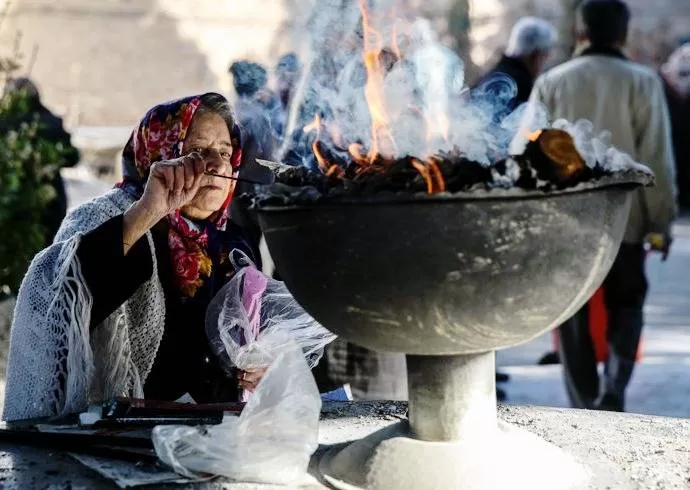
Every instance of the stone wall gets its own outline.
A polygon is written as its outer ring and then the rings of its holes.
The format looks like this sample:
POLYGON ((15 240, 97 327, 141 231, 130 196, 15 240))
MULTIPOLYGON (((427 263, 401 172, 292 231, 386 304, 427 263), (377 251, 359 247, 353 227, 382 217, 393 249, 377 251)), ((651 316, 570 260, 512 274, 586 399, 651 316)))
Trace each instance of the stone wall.
POLYGON ((10 45, 18 31, 22 33, 21 48, 28 55, 37 44, 37 55, 31 74, 37 81, 49 106, 65 116, 68 125, 131 125, 152 105, 162 100, 209 90, 228 90, 228 84, 225 70, 230 59, 247 55, 263 60, 277 22, 262 21, 257 13, 247 12, 250 4, 262 13, 262 0, 243 3, 246 7, 233 17, 229 8, 210 8, 212 4, 237 6, 237 1, 136 0, 20 0, 13 2, 0 35, 4 46, 10 45))

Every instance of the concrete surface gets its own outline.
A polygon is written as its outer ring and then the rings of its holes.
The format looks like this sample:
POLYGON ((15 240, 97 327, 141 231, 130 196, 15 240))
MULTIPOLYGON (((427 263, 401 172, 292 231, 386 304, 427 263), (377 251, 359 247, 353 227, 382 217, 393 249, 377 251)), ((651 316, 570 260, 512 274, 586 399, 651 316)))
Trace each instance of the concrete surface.
MULTIPOLYGON (((587 489, 681 489, 690 487, 690 421, 648 416, 530 407, 501 406, 499 410, 499 418, 544 438, 560 447, 588 469, 594 477, 587 489)), ((7 489, 48 488, 116 488, 111 483, 83 467, 67 456, 38 449, 0 444, 0 487, 7 489)), ((389 402, 361 402, 353 404, 328 403, 323 407, 320 440, 324 445, 344 442, 361 437, 404 418, 406 404, 389 402)), ((232 490, 244 490, 266 488, 257 485, 216 482, 186 488, 226 488, 232 490)), ((300 488, 325 488, 313 482, 300 488)), ((544 467, 543 472, 551 472, 552 468, 544 467)), ((496 468, 500 471, 500 461, 496 461, 496 468)))

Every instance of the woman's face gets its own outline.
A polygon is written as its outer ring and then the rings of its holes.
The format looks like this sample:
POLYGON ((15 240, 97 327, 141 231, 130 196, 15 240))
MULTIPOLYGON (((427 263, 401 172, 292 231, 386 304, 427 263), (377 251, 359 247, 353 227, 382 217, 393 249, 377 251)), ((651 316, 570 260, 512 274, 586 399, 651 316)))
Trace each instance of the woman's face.
MULTIPOLYGON (((231 165, 231 159, 233 151, 230 134, 225 120, 218 114, 206 112, 195 116, 189 128, 183 147, 183 154, 194 152, 200 153, 204 158, 207 171, 226 176, 234 175, 231 165)), ((235 181, 206 175, 202 178, 201 187, 191 202, 182 208, 182 213, 189 218, 203 220, 221 208, 230 192, 234 191, 235 181)))

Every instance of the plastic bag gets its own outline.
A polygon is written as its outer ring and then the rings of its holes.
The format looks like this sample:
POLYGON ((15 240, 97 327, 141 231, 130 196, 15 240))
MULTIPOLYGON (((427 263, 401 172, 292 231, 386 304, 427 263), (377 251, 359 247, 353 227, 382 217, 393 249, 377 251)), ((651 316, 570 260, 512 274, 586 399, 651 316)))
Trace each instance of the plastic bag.
POLYGON ((295 300, 283 282, 272 279, 260 272, 243 253, 236 250, 231 255, 231 259, 239 271, 221 290, 211 302, 206 314, 206 331, 212 349, 229 375, 237 368, 244 370, 267 367, 281 349, 286 339, 279 332, 286 333, 302 350, 310 368, 316 366, 323 354, 323 348, 337 337, 319 324, 295 300))
POLYGON ((191 478, 200 477, 198 473, 221 475, 237 481, 279 484, 287 484, 298 481, 306 473, 310 457, 318 445, 318 424, 321 402, 317 387, 300 349, 282 332, 278 332, 275 337, 283 336, 284 343, 280 353, 271 365, 239 417, 229 416, 220 425, 204 427, 174 426, 158 426, 153 429, 152 437, 157 456, 178 473, 191 478))
POLYGON ((234 251, 231 257, 236 266, 244 266, 218 294, 210 304, 206 319, 207 332, 211 346, 230 376, 238 369, 268 368, 239 417, 226 417, 220 425, 207 427, 159 426, 154 429, 152 436, 157 456, 177 472, 191 478, 210 473, 241 481, 280 484, 292 483, 306 473, 310 457, 318 445, 318 423, 321 405, 321 399, 310 369, 318 363, 324 347, 336 337, 310 317, 292 297, 282 283, 260 273, 243 253, 234 251))

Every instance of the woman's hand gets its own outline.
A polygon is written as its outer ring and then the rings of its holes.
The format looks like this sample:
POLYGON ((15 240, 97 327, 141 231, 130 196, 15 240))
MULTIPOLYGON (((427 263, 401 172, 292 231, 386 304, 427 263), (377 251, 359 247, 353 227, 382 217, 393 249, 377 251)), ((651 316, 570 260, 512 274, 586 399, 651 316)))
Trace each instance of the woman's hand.
POLYGON ((126 254, 134 243, 159 221, 168 214, 182 207, 191 201, 199 190, 207 166, 199 153, 192 153, 173 160, 154 163, 151 167, 148 179, 142 197, 124 214, 123 233, 123 239, 124 253, 126 254))
POLYGON ((194 197, 198 191, 206 168, 203 158, 197 153, 192 153, 173 160, 154 163, 150 168, 148 181, 140 201, 149 211, 161 218, 189 203, 194 197))
POLYGON ((246 391, 253 392, 256 388, 268 369, 266 366, 262 368, 254 368, 246 370, 240 370, 238 373, 238 379, 239 387, 246 391))

